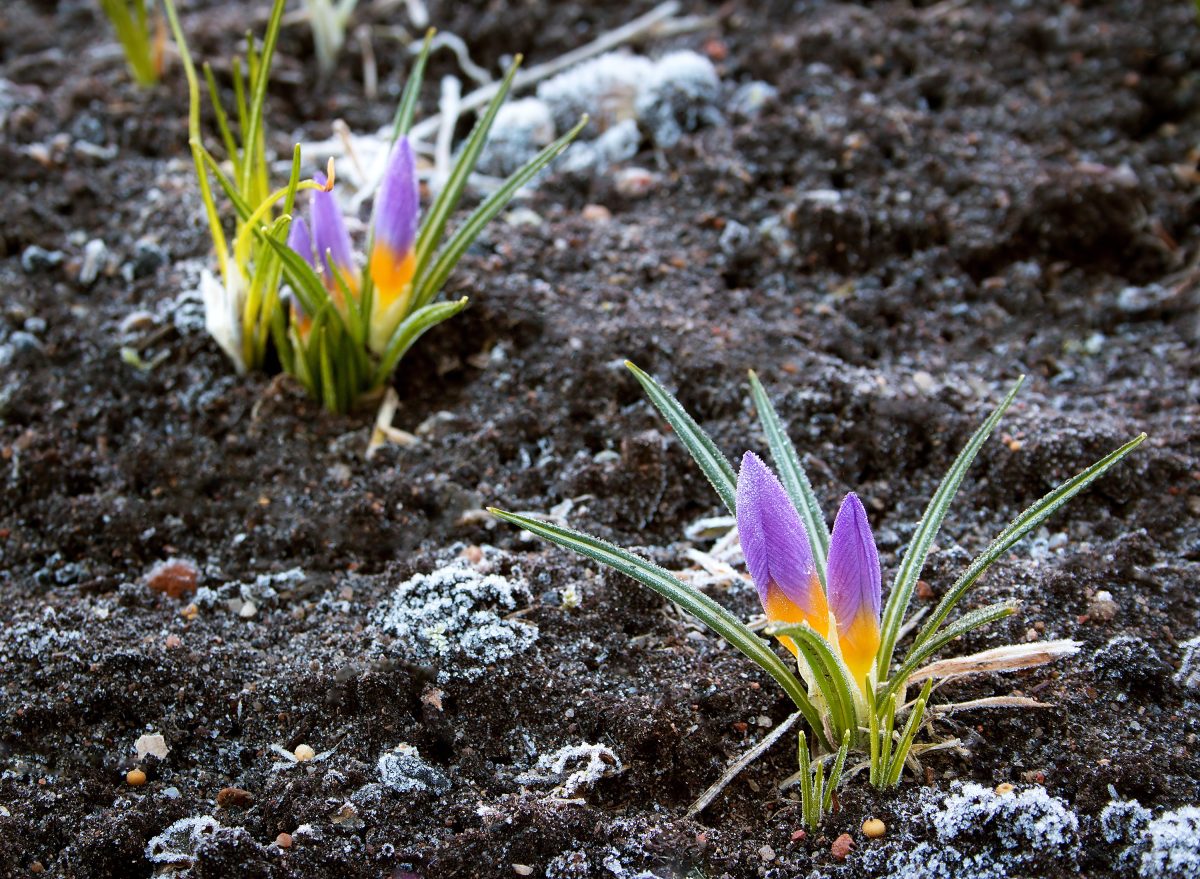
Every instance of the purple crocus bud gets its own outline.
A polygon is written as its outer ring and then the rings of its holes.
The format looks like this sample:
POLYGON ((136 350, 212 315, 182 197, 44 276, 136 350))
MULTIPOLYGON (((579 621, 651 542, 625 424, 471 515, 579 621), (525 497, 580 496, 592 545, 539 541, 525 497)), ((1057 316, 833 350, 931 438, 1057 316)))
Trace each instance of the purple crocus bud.
POLYGON ((315 253, 308 225, 302 217, 297 216, 293 218, 290 225, 287 246, 303 258, 311 267, 316 268, 315 253))
POLYGON ((880 642, 881 574, 878 554, 863 504, 853 492, 846 496, 838 513, 831 536, 826 575, 830 603, 837 623, 839 643, 843 659, 855 680, 861 687, 876 658, 880 642))
POLYGON ((397 142, 382 181, 375 209, 373 248, 370 257, 370 271, 376 288, 376 301, 381 311, 385 310, 403 294, 412 282, 415 265, 413 246, 417 236, 419 207, 419 192, 413 152, 407 137, 402 137, 397 142))
MULTIPOLYGON (((829 617, 827 601, 815 564, 806 530, 795 508, 779 480, 754 452, 747 452, 743 459, 738 480, 736 504, 737 527, 747 567, 755 584, 768 619, 775 622, 789 623, 808 622, 822 637, 827 637, 829 617)), ((795 653, 795 649, 789 639, 780 639, 795 653)))
MULTIPOLYGON (((354 267, 351 240, 335 197, 332 193, 320 189, 313 192, 312 211, 312 238, 319 264, 324 270, 326 287, 332 292, 341 290, 334 277, 330 263, 337 268, 349 285, 354 285, 354 267)), ((325 175, 318 173, 313 178, 318 184, 325 185, 325 175)))

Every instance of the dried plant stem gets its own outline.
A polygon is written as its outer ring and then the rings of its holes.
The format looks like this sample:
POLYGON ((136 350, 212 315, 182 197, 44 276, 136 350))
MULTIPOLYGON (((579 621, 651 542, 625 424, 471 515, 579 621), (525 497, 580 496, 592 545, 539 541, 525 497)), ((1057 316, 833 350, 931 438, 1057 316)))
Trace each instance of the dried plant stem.
POLYGON ((790 715, 759 743, 732 763, 714 784, 707 789, 688 809, 687 816, 693 817, 702 811, 749 765, 757 759, 787 733, 801 715, 797 712, 790 715))

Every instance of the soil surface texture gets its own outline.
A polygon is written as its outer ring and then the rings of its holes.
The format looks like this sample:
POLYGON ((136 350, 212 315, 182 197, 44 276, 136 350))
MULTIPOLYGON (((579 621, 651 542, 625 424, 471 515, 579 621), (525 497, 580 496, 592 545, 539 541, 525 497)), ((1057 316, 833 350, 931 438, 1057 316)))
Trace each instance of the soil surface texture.
MULTIPOLYGON (((331 416, 280 375, 238 375, 205 330, 196 280, 213 259, 186 143, 186 85, 177 62, 152 91, 133 86, 107 24, 91 0, 8 0, 0 12, 0 877, 76 877, 766 877, 1200 876, 1200 641, 1200 34, 1191 2, 682 2, 693 26, 636 45, 649 58, 690 49, 713 62, 721 92, 673 141, 643 126, 635 154, 603 169, 555 171, 485 232, 454 273, 445 294, 471 297, 468 310, 428 334, 399 367, 397 425, 418 438, 363 457, 375 411, 331 416), (952 740, 886 793, 848 776, 820 829, 803 831, 796 791, 778 787, 796 768, 795 736, 787 734, 693 818, 687 808, 734 761, 790 716, 790 700, 760 669, 653 592, 489 518, 484 506, 542 512, 688 572, 718 536, 694 525, 726 511, 622 362, 628 357, 671 389, 732 460, 767 447, 745 385, 748 368, 762 376, 831 518, 846 491, 861 494, 880 547, 886 589, 928 498, 964 443, 1020 373, 1027 386, 970 471, 927 564, 913 610, 931 607, 995 533, 1054 486, 1144 430, 1149 441, 992 568, 961 609, 1018 598, 1021 613, 947 647, 947 657, 1014 642, 1075 638, 1078 654, 1034 670, 950 682, 934 691, 934 706, 1017 693, 1046 707, 936 712, 918 741, 952 740), (861 832, 868 817, 886 823, 882 839, 861 832)), ((334 74, 321 79, 306 23, 284 25, 267 106, 271 151, 332 137, 334 119, 367 133, 389 122, 408 62, 394 34, 413 29, 404 3, 362 2, 334 74), (371 27, 380 98, 364 98, 362 24, 371 27)), ((429 18, 493 73, 515 52, 547 62, 652 8, 652 3, 429 0, 429 18)), ((214 62, 223 90, 246 28, 262 33, 269 2, 180 1, 194 55, 214 62)), ((715 578, 705 591, 746 620, 760 612, 754 588, 740 577, 715 578)), ((435 113, 439 79, 462 70, 449 50, 433 56, 420 110, 435 113)))

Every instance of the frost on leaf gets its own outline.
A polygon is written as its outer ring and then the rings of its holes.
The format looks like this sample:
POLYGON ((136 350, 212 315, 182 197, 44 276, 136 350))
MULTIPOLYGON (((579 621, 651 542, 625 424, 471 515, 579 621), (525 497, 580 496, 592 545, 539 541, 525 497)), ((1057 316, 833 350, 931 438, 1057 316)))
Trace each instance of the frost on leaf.
POLYGON ((539 756, 536 766, 516 777, 517 783, 530 786, 555 785, 552 793, 557 796, 572 797, 581 789, 590 788, 602 778, 617 775, 624 771, 621 761, 611 749, 602 745, 585 743, 563 747, 551 754, 539 756))
POLYGON ((402 583, 373 614, 372 621, 383 632, 395 637, 393 649, 412 661, 439 666, 438 682, 443 683, 457 679, 473 681, 501 671, 507 661, 530 648, 538 636, 537 626, 506 617, 532 599, 527 583, 518 576, 506 577, 496 573, 483 574, 464 559, 460 558, 428 574, 419 574, 402 583))

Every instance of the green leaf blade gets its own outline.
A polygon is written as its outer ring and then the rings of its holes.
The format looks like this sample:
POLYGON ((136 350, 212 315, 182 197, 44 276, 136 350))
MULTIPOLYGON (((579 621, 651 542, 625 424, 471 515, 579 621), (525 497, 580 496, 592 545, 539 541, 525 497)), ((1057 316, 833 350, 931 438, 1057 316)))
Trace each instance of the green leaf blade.
POLYGON ((824 742, 820 716, 801 684, 768 645, 730 612, 707 596, 683 583, 663 568, 622 548, 586 534, 525 516, 489 507, 491 514, 551 542, 605 565, 637 581, 695 616, 774 678, 790 696, 817 736, 824 742))
POLYGON ((829 528, 796 449, 784 429, 778 413, 753 369, 749 374, 751 392, 771 453, 782 483, 806 528, 819 576, 824 586, 830 538, 829 528))
POLYGON ((1110 453, 1085 470, 1061 484, 1027 509, 999 534, 984 552, 977 557, 943 597, 914 641, 913 650, 917 650, 932 638, 960 599, 993 563, 1010 548, 1076 495, 1090 485, 1146 440, 1147 434, 1142 434, 1110 453))
POLYGON ((654 405, 658 409, 710 482, 731 514, 736 515, 737 476, 732 465, 712 440, 674 397, 661 386, 654 378, 629 361, 625 361, 626 366, 638 380, 654 405))
POLYGON ((881 622, 881 643, 876 664, 876 673, 881 680, 886 678, 893 656, 897 639, 914 590, 929 552, 954 497, 980 449, 1011 404, 1024 382, 1023 374, 1017 380, 1003 401, 993 411, 971 438, 952 464, 930 500, 902 559, 886 603, 881 622))

